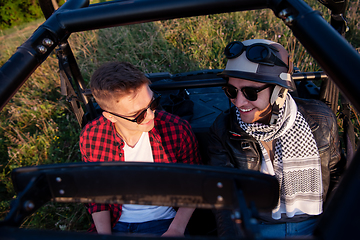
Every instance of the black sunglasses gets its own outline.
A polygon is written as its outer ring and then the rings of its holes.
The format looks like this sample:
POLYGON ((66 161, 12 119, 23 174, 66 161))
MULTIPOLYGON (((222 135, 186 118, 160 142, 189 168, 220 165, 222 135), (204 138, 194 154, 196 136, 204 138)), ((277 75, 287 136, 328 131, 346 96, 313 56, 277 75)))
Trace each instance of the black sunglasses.
MULTIPOLYGON (((250 101, 256 101, 258 96, 258 93, 267 88, 271 86, 272 85, 265 85, 265 86, 258 88, 248 87, 244 87, 239 90, 243 93, 244 97, 250 101)), ((233 85, 228 84, 222 87, 227 97, 231 99, 235 99, 237 97, 239 89, 233 86, 233 85)))
POLYGON ((154 111, 159 105, 161 97, 161 95, 160 94, 156 94, 159 95, 155 98, 153 98, 148 107, 142 111, 141 111, 139 115, 133 119, 130 119, 126 117, 120 115, 107 111, 109 113, 116 116, 121 118, 132 122, 137 122, 135 123, 140 124, 143 122, 147 115, 147 111, 150 107, 150 110, 154 111))
POLYGON ((228 44, 225 49, 224 53, 227 58, 231 59, 235 58, 239 56, 246 50, 246 56, 248 60, 260 64, 274 66, 272 65, 282 66, 288 68, 288 65, 281 60, 281 59, 276 56, 275 52, 279 52, 276 48, 270 45, 262 43, 257 43, 247 46, 246 46, 241 42, 235 41, 228 44))

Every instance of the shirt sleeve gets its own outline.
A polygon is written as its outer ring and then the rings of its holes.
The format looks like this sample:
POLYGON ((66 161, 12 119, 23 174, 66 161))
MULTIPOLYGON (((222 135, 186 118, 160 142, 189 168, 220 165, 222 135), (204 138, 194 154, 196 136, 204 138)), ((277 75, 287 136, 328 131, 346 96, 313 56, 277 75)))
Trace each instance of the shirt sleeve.
MULTIPOLYGON (((90 214, 90 215, 93 213, 103 211, 110 211, 111 222, 112 228, 114 227, 119 220, 120 219, 122 206, 119 204, 104 204, 88 203, 90 204, 85 204, 85 206, 90 214)), ((91 231, 96 231, 95 225, 93 224, 92 223, 91 231)))
POLYGON ((98 204, 94 203, 90 203, 85 205, 87 209, 90 214, 97 212, 103 211, 107 211, 111 209, 110 206, 111 205, 105 204, 98 204))
MULTIPOLYGON (((92 213, 103 211, 110 211, 111 220, 112 226, 113 227, 119 219, 121 214, 121 205, 119 204, 104 204, 92 203, 88 203, 84 205, 91 216, 92 213)), ((91 140, 93 135, 92 131, 88 132, 86 126, 81 133, 79 141, 79 146, 81 154, 82 161, 85 162, 92 162, 95 160, 90 157, 91 156, 90 152, 92 151, 91 146, 91 140)), ((96 232, 96 229, 93 223, 91 228, 89 228, 96 232)))
POLYGON ((86 128, 81 132, 79 142, 79 146, 81 154, 81 158, 83 162, 89 162, 90 150, 90 146, 89 137, 86 131, 86 128))

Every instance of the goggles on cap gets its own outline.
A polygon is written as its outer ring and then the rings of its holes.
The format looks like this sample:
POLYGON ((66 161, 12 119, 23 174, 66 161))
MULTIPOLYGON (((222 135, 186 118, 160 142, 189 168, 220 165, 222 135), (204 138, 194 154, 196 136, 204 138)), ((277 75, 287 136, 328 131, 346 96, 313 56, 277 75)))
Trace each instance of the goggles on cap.
POLYGON ((151 111, 154 111, 159 105, 161 96, 160 94, 156 94, 159 95, 155 98, 153 97, 151 102, 150 103, 147 108, 140 112, 140 114, 133 119, 130 119, 124 116, 119 115, 108 111, 107 112, 111 114, 121 118, 132 122, 137 122, 135 123, 140 124, 143 122, 147 115, 147 110, 150 108, 151 111))
MULTIPOLYGON (((256 101, 258 96, 258 93, 271 86, 273 86, 269 84, 259 88, 249 87, 244 87, 240 89, 246 99, 250 101, 256 101)), ((231 99, 235 99, 237 97, 239 89, 234 86, 230 84, 228 84, 222 87, 227 97, 231 99)))
POLYGON ((276 56, 275 52, 279 52, 276 48, 270 45, 262 43, 255 43, 246 47, 242 42, 237 41, 233 41, 226 46, 224 53, 227 59, 232 59, 237 57, 241 55, 246 50, 246 56, 248 60, 257 63, 271 66, 275 65, 284 67, 289 68, 287 64, 282 61, 281 59, 276 56))

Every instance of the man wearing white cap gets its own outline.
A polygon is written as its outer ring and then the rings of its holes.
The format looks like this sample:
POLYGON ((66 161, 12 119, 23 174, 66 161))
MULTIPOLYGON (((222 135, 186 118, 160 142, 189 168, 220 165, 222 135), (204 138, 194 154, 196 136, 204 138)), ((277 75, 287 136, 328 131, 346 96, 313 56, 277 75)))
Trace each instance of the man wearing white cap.
MULTIPOLYGON (((224 51, 228 60, 225 70, 220 74, 228 83, 222 88, 233 105, 230 110, 223 113, 217 118, 211 128, 208 149, 211 165, 258 171, 275 176, 279 180, 280 196, 277 207, 270 212, 259 212, 259 228, 262 235, 269 238, 278 238, 299 235, 311 235, 316 223, 316 217, 322 213, 324 203, 343 170, 336 118, 330 108, 320 101, 305 99, 298 99, 294 100, 288 92, 296 89, 292 80, 293 64, 286 49, 279 44, 268 40, 256 39, 241 42, 237 41, 229 43, 224 51)), ((221 214, 217 214, 220 235, 226 235, 226 222, 221 214)))

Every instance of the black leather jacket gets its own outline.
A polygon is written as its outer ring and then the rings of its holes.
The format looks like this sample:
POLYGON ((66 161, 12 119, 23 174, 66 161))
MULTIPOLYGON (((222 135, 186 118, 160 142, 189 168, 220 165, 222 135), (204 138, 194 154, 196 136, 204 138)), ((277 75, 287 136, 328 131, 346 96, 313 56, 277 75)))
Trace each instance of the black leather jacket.
MULTIPOLYGON (((237 121, 235 113, 236 108, 234 107, 218 116, 210 129, 210 135, 208 145, 208 152, 209 164, 216 166, 230 167, 248 170, 260 170, 262 155, 259 144, 256 140, 241 129, 237 121)), ((321 163, 323 187, 323 192, 324 202, 329 192, 338 181, 344 169, 344 161, 341 161, 340 147, 336 117, 328 106, 322 102, 317 100, 301 99, 295 99, 299 110, 309 125, 316 141, 321 159, 321 163)))

